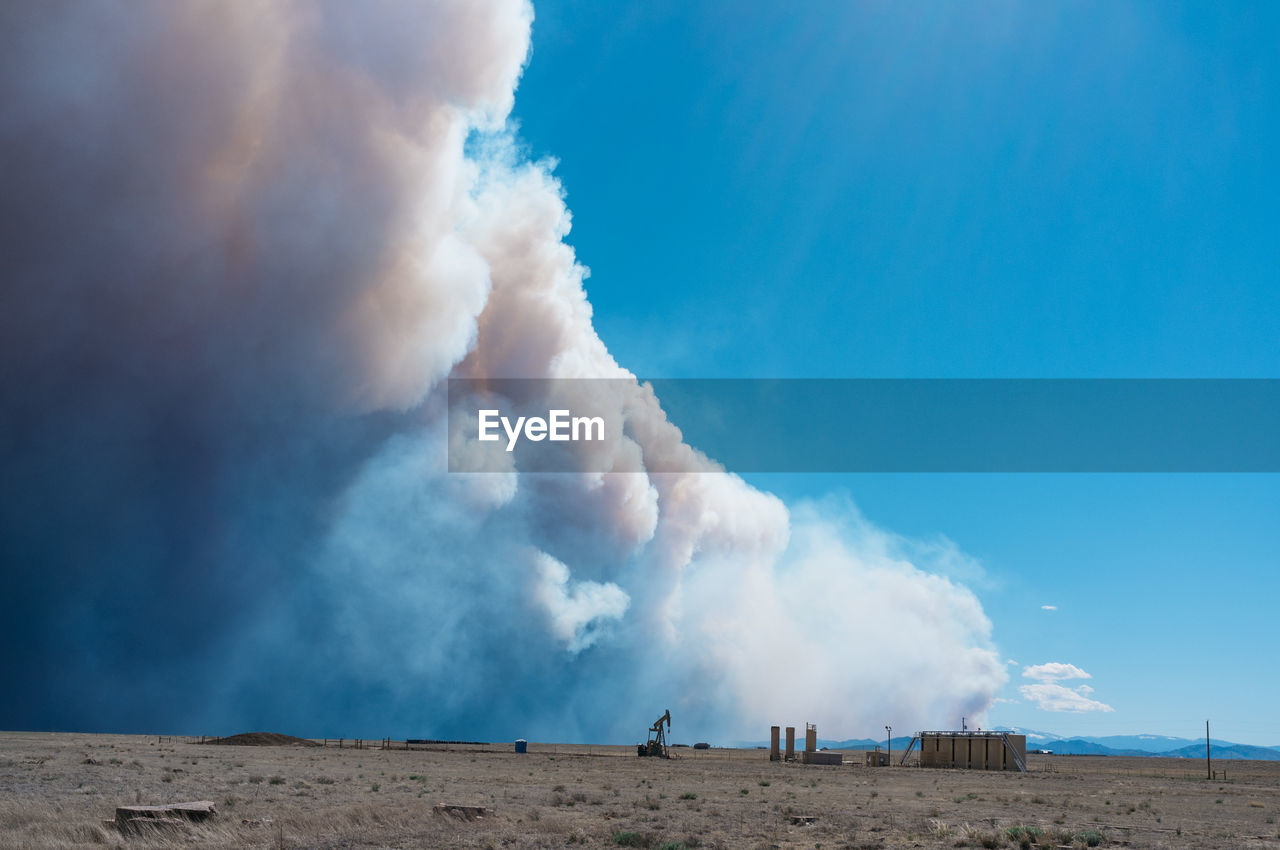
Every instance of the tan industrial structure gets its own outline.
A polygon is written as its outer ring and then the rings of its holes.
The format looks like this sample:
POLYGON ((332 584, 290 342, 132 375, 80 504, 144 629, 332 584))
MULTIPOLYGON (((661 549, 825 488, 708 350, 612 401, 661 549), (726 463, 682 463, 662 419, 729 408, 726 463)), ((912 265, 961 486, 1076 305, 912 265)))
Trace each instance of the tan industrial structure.
POLYGON ((889 754, 882 751, 877 747, 874 751, 867 751, 865 754, 865 762, 866 766, 890 766, 889 754))
MULTIPOLYGON (((803 764, 815 764, 838 765, 843 764, 843 756, 839 753, 817 752, 817 732, 815 724, 806 723, 805 748, 801 760, 803 764)), ((795 740, 795 727, 785 727, 786 748, 784 757, 779 752, 780 726, 770 726, 770 761, 778 761, 784 758, 787 762, 796 761, 795 740)))
MULTIPOLYGON (((1011 770, 1026 771, 1026 736, 1001 732, 958 732, 933 731, 920 733, 918 737, 920 745, 920 766, 925 767, 952 768, 984 770, 1011 770)), ((910 744, 902 760, 909 754, 911 749, 910 744)))

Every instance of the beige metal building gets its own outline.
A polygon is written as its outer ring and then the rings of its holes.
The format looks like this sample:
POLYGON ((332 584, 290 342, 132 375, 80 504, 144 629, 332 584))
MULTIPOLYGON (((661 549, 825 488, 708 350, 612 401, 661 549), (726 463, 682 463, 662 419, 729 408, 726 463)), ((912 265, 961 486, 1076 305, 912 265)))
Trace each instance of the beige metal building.
POLYGON ((866 751, 865 756, 865 762, 866 766, 890 766, 889 753, 880 751, 878 747, 873 751, 866 751))

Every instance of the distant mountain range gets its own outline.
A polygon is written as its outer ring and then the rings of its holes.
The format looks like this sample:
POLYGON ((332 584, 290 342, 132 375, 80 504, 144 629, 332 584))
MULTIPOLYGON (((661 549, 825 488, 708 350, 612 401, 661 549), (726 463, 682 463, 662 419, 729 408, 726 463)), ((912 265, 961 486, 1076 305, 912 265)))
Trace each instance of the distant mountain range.
MULTIPOLYGON (((1150 756, 1184 758, 1202 758, 1205 754, 1205 740, 1155 735, 1141 735, 1064 738, 1053 733, 1009 727, 997 730, 1026 734, 1028 749, 1048 749, 1056 754, 1081 755, 1150 756)), ((1249 745, 1210 738, 1212 759, 1280 760, 1280 748, 1249 745)))
MULTIPOLYGON (((1055 733, 1012 727, 999 727, 993 730, 1027 735, 1027 750, 1046 749, 1056 754, 1188 758, 1203 758, 1205 754, 1204 740, 1156 735, 1119 735, 1095 737, 1064 737, 1055 733)), ((1213 759, 1280 760, 1280 746, 1270 747, 1241 744, 1218 739, 1210 739, 1213 759)), ((819 748, 852 750, 868 750, 876 747, 885 748, 886 740, 878 739, 817 740, 819 748)), ((892 750, 900 753, 912 740, 910 736, 893 737, 892 750)), ((739 742, 738 747, 767 747, 768 742, 739 742)), ((803 749, 803 734, 797 735, 797 749, 803 749)))

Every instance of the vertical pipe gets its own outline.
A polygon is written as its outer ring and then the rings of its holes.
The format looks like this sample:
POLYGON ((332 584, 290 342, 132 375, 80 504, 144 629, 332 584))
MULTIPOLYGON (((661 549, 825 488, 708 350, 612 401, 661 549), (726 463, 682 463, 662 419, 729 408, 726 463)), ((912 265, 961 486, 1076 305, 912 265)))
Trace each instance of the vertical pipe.
POLYGON ((1211 756, 1210 749, 1210 742, 1209 721, 1206 719, 1206 754, 1207 776, 1208 780, 1212 780, 1211 756))

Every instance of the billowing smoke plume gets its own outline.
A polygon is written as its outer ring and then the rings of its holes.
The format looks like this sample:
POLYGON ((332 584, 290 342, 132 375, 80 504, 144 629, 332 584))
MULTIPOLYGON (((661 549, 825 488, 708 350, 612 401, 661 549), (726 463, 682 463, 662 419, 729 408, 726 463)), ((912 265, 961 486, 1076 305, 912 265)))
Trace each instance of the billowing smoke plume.
POLYGON ((518 0, 411 3, 19 0, 0 7, 0 245, 4 282, 0 327, 0 434, 3 679, 18 686, 0 708, 0 727, 212 731, 275 728, 300 734, 631 739, 667 706, 696 737, 763 737, 767 724, 818 721, 824 736, 862 734, 887 718, 904 728, 947 725, 985 709, 1006 675, 990 645, 990 625, 971 592, 906 560, 909 544, 867 524, 846 501, 787 507, 686 447, 649 389, 634 384, 615 401, 628 435, 604 447, 606 474, 447 473, 446 377, 628 377, 594 333, 560 188, 545 166, 520 161, 504 124, 529 47, 532 9, 518 0))

